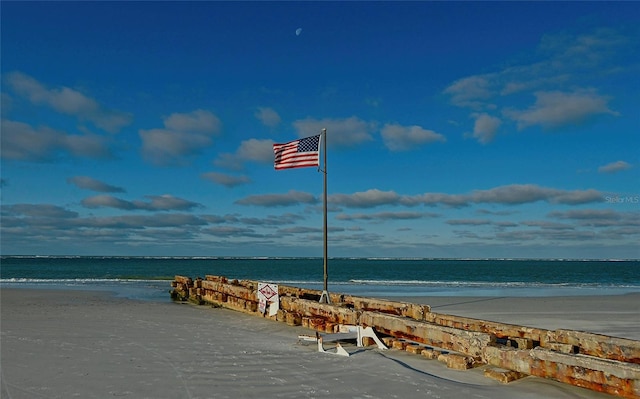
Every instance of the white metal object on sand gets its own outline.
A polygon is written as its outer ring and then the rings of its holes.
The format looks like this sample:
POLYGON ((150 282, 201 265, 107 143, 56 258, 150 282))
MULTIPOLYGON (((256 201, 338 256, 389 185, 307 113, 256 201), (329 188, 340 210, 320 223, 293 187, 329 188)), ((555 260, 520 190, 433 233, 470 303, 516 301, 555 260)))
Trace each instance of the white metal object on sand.
MULTIPOLYGON (((363 338, 368 337, 373 339, 379 349, 388 349, 386 345, 378 338, 374 330, 370 327, 363 328, 362 326, 344 325, 339 325, 338 333, 329 335, 336 336, 351 334, 351 337, 340 337, 340 339, 346 339, 355 338, 358 347, 364 347, 363 338)), ((315 337, 306 335, 299 335, 298 338, 308 341, 316 341, 318 346, 318 351, 322 353, 328 353, 343 356, 351 356, 342 346, 339 342, 336 342, 335 352, 325 350, 323 337, 317 332, 315 337)))

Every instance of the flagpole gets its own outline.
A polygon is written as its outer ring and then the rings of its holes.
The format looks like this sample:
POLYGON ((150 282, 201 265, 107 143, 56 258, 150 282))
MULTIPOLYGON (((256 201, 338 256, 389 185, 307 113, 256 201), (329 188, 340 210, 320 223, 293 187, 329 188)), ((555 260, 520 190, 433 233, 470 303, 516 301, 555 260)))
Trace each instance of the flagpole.
POLYGON ((326 136, 326 128, 322 130, 322 148, 324 169, 323 196, 323 262, 324 278, 323 291, 320 299, 320 303, 325 303, 329 304, 331 303, 328 291, 328 250, 327 205, 327 169, 326 136))

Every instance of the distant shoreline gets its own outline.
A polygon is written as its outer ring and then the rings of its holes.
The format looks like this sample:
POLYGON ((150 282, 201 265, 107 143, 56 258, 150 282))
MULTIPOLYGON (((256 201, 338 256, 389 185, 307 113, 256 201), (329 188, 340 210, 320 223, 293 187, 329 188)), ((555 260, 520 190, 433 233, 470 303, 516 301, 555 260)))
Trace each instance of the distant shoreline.
MULTIPOLYGON (((276 260, 280 259, 289 260, 315 260, 324 258, 317 256, 208 256, 202 256, 198 255, 188 256, 131 255, 23 255, 7 254, 5 255, 0 255, 0 259, 20 258, 29 259, 35 259, 39 258, 48 259, 59 259, 90 258, 103 259, 107 258, 122 259, 129 259, 133 258, 146 259, 173 259, 216 260, 220 259, 257 260, 276 260)), ((503 257, 473 258, 456 258, 408 257, 343 257, 330 257, 327 259, 342 260, 395 260, 410 261, 414 260, 419 261, 487 261, 555 261, 560 262, 564 261, 575 262, 640 262, 640 258, 507 258, 503 257)))

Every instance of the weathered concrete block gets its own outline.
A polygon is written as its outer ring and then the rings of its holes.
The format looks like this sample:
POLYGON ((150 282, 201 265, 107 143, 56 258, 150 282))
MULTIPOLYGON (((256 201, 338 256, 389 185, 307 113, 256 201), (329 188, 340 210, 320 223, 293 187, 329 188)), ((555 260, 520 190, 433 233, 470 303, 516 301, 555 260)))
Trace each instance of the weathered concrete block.
POLYGON ((397 316, 382 314, 375 312, 363 312, 360 318, 360 324, 367 326, 374 326, 376 330, 395 337, 402 338, 413 341, 459 352, 475 357, 481 356, 484 347, 495 341, 495 338, 488 334, 457 329, 409 319, 397 316))
POLYGON ((325 330, 324 328, 325 333, 332 334, 336 333, 338 328, 338 325, 334 323, 330 322, 327 322, 325 325, 325 330))
POLYGON ((533 344, 533 340, 525 338, 519 338, 509 337, 510 345, 519 349, 533 349, 534 345, 533 344))
POLYGON ((309 317, 307 318, 308 322, 308 327, 317 331, 324 331, 325 329, 325 325, 326 321, 324 318, 314 317, 309 317))
POLYGON ((473 357, 457 354, 450 353, 450 354, 445 355, 445 361, 448 368, 459 370, 466 370, 472 368, 474 364, 474 359, 473 357))
POLYGON ((407 346, 407 342, 402 340, 396 340, 392 342, 392 348, 395 349, 401 350, 405 350, 407 346))
POLYGON ((529 327, 504 323, 495 322, 459 316, 436 313, 427 313, 425 316, 425 321, 444 326, 470 331, 482 332, 496 336, 498 338, 524 338, 539 342, 544 339, 548 330, 529 327))
POLYGON ((299 313, 295 313, 287 312, 285 316, 286 323, 289 325, 295 326, 303 324, 302 323, 302 318, 299 313))
POLYGON ((416 320, 424 320, 426 314, 430 312, 430 306, 426 305, 422 305, 405 302, 392 301, 383 299, 358 297, 345 295, 341 298, 345 304, 352 305, 355 310, 364 311, 372 311, 406 317, 416 320))
POLYGON ((546 342, 543 347, 546 349, 555 351, 563 353, 577 353, 576 347, 572 346, 574 345, 555 342, 546 342))
POLYGON ((528 375, 521 373, 512 370, 508 370, 492 368, 488 368, 484 370, 484 376, 498 381, 504 384, 526 377, 528 375))
POLYGON ((208 274, 203 278, 207 281, 214 281, 214 282, 227 284, 229 281, 229 279, 223 276, 213 276, 208 274))
POLYGON ((371 337, 370 337, 367 336, 362 338, 362 342, 363 346, 370 346, 377 345, 376 341, 371 337))
POLYGON ((242 286, 207 280, 203 280, 201 284, 204 289, 212 290, 234 297, 241 298, 245 300, 249 300, 257 302, 257 295, 255 290, 252 290, 242 286))
POLYGON ((548 341, 569 344, 578 347, 579 353, 602 358, 632 363, 640 364, 640 341, 614 337, 585 332, 560 329, 561 330, 549 331, 547 334, 548 341))
POLYGON ((548 350, 540 347, 530 350, 518 350, 510 347, 486 346, 483 359, 491 365, 535 376, 552 379, 561 382, 627 398, 638 398, 640 393, 640 365, 582 355, 569 354, 548 350))
POLYGON ((352 309, 340 307, 328 304, 323 304, 313 301, 291 297, 280 297, 280 307, 287 311, 298 313, 303 316, 312 317, 318 317, 335 324, 341 324, 356 325, 358 321, 358 313, 352 309))
POLYGON ((517 371, 526 374, 531 374, 532 359, 525 355, 530 351, 526 350, 518 350, 517 348, 502 346, 490 345, 484 348, 484 352, 482 357, 484 361, 491 365, 506 369, 517 371))
POLYGON ((381 339, 384 344, 388 347, 393 347, 393 344, 397 339, 393 337, 384 337, 381 339))
POLYGON ((191 286, 193 284, 193 280, 191 278, 183 276, 176 275, 174 278, 174 281, 178 282, 178 283, 187 285, 191 286))
POLYGON ((412 344, 408 344, 405 348, 406 351, 413 354, 420 354, 424 347, 423 347, 419 345, 412 344))
POLYGON ((433 349, 427 348, 428 349, 424 349, 421 351, 421 355, 427 359, 433 360, 434 359, 438 359, 438 358, 442 353, 439 351, 433 349))

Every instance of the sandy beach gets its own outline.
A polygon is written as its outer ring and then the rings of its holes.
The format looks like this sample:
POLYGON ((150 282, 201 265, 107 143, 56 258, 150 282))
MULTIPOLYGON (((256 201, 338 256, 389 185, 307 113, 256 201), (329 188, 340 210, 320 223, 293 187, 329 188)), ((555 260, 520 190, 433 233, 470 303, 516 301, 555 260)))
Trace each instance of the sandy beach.
MULTIPOLYGON (((353 356, 341 357, 317 352, 315 345, 298 339, 299 334, 313 334, 310 330, 224 309, 173 303, 137 301, 113 296, 107 292, 13 289, 1 289, 1 380, 0 397, 5 398, 107 398, 112 397, 153 398, 461 398, 607 398, 611 396, 534 377, 529 377, 504 385, 483 376, 482 368, 465 371, 450 370, 440 362, 396 350, 346 348, 353 356)), ((430 304, 433 311, 546 328, 571 328, 640 340, 640 294, 620 296, 549 298, 481 298, 459 297, 401 298, 406 301, 430 304)))

